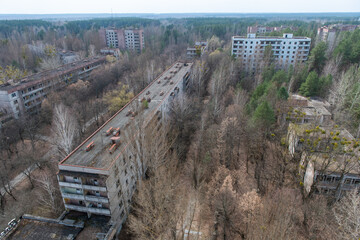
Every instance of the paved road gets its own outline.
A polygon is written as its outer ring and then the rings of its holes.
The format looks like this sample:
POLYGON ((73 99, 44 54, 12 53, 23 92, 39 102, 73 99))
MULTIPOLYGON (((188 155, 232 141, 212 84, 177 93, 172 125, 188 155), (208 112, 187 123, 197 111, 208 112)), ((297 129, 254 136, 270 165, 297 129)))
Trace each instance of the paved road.
MULTIPOLYGON (((12 180, 10 182, 8 185, 9 186, 10 184, 10 189, 12 189, 21 182, 27 177, 24 173, 25 172, 23 172, 18 175, 12 180)), ((31 173, 38 167, 35 164, 31 166, 25 171, 31 173)), ((0 191, 1 195, 4 195, 6 192, 4 188, 1 188, 0 191)))

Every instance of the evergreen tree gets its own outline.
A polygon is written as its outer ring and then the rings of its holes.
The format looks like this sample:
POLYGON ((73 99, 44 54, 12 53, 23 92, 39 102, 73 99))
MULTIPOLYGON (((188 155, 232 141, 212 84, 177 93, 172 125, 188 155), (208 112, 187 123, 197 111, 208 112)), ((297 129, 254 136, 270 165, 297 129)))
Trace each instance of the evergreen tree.
POLYGON ((277 96, 279 99, 286 100, 288 99, 289 95, 286 89, 284 88, 286 87, 282 87, 278 90, 277 95, 277 96))
POLYGON ((305 82, 301 84, 299 91, 301 95, 309 97, 310 96, 314 96, 318 94, 319 86, 319 79, 318 75, 315 71, 311 71, 313 72, 310 72, 305 82))
POLYGON ((309 59, 311 69, 316 71, 320 74, 325 64, 327 59, 325 55, 326 53, 327 48, 327 44, 324 42, 319 42, 312 50, 309 59))
POLYGON ((265 126, 269 126, 275 122, 275 115, 273 110, 269 103, 266 101, 264 101, 257 107, 254 113, 253 118, 254 122, 261 125, 265 126))
POLYGON ((280 83, 287 82, 287 78, 288 80, 286 72, 284 70, 280 70, 279 72, 278 70, 272 78, 272 81, 278 83, 280 83))

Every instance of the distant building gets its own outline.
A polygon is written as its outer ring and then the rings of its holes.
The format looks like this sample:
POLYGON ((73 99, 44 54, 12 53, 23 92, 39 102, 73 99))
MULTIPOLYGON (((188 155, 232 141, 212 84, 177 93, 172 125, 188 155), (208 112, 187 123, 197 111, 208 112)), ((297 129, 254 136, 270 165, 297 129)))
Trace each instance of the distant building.
POLYGON ((117 48, 104 48, 100 50, 100 53, 103 55, 112 55, 118 59, 120 58, 120 50, 117 48))
POLYGON ((322 41, 327 42, 328 46, 328 49, 332 49, 336 46, 337 38, 340 32, 353 31, 357 29, 360 25, 356 25, 336 24, 332 24, 334 25, 325 26, 318 28, 317 32, 317 36, 318 40, 322 41))
POLYGON ((266 46, 271 46, 275 64, 278 69, 287 69, 290 65, 294 65, 305 62, 308 58, 310 49, 311 39, 307 37, 294 37, 293 34, 283 34, 283 37, 257 37, 256 34, 247 34, 247 37, 237 36, 232 36, 232 53, 236 58, 241 59, 243 67, 247 72, 255 72, 257 68, 262 67, 261 64, 263 59, 266 46))
POLYGON ((58 180, 65 207, 67 209, 86 213, 90 216, 92 214, 107 216, 111 217, 114 229, 121 229, 121 225, 125 220, 129 211, 132 197, 136 188, 137 181, 144 176, 149 159, 143 159, 139 151, 144 148, 139 139, 138 131, 147 132, 148 136, 153 136, 152 148, 156 149, 159 143, 155 143, 162 131, 167 116, 169 104, 176 98, 182 97, 189 84, 192 63, 185 63, 177 62, 155 80, 121 109, 63 160, 59 164, 58 180), (147 109, 136 109, 136 104, 142 101, 148 101, 147 109), (133 128, 135 132, 128 132, 133 128), (143 123, 140 119, 144 119, 143 123))
POLYGON ((21 79, 16 83, 9 81, 8 83, 0 85, 0 126, 13 118, 19 118, 19 116, 25 113, 29 113, 30 114, 35 113, 40 109, 42 101, 46 98, 50 92, 64 87, 81 79, 87 78, 92 70, 98 67, 106 61, 104 57, 94 57, 94 58, 82 60, 74 63, 67 64, 55 69, 46 71, 31 75, 21 79))
POLYGON ((60 61, 61 59, 62 64, 67 64, 79 61, 80 60, 80 56, 75 52, 71 51, 61 51, 57 54, 60 56, 60 61))
POLYGON ((201 57, 205 52, 207 49, 207 42, 196 42, 193 47, 188 47, 187 50, 187 59, 192 59, 197 57, 201 57))
POLYGON ((263 35, 267 33, 283 31, 283 30, 288 29, 295 31, 298 29, 295 27, 289 26, 291 27, 283 26, 277 27, 259 26, 248 26, 247 31, 247 33, 263 35))
POLYGON ((258 34, 262 34, 269 33, 275 31, 275 27, 259 26, 248 26, 247 31, 248 35, 249 33, 258 34))
POLYGON ((132 29, 134 30, 126 29, 127 30, 121 29, 100 29, 99 32, 100 36, 103 40, 105 45, 109 48, 118 48, 122 50, 128 50, 135 51, 139 53, 145 48, 145 46, 144 35, 143 30, 132 29))

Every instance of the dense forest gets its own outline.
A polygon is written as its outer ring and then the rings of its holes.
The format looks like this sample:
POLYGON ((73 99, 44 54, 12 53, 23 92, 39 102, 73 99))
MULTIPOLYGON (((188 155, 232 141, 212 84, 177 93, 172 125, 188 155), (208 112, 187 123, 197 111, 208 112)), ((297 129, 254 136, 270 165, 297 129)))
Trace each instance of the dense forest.
POLYGON ((140 54, 125 51, 121 52, 120 59, 95 70, 87 80, 80 80, 64 89, 54 92, 43 102, 41 114, 33 116, 23 116, 0 129, 0 186, 5 188, 10 179, 20 172, 25 173, 29 182, 28 197, 24 197, 22 192, 9 188, 1 196, 1 227, 11 217, 28 213, 39 213, 47 217, 56 217, 64 210, 55 175, 58 161, 65 157, 82 141, 175 61, 185 59, 186 48, 196 41, 208 41, 208 52, 203 57, 194 61, 191 79, 191 86, 185 97, 173 103, 170 112, 170 121, 164 139, 146 139, 160 148, 166 150, 165 154, 147 155, 150 161, 147 177, 142 180, 133 199, 131 212, 118 239, 295 239, 359 239, 360 235, 358 217, 360 213, 360 199, 355 191, 341 198, 313 193, 306 195, 299 171, 300 156, 289 154, 286 139, 288 124, 282 117, 289 112, 288 99, 293 92, 309 98, 328 100, 331 105, 332 120, 344 127, 358 140, 360 135, 360 30, 338 34, 333 49, 317 38, 317 28, 323 25, 318 21, 283 20, 260 18, 192 18, 155 20, 139 18, 99 19, 64 22, 28 21, 0 21, 0 81, 5 82, 9 79, 22 76, 60 65, 57 54, 51 54, 58 49, 77 52, 83 58, 96 55, 102 47, 98 32, 101 27, 131 27, 145 29, 145 51, 140 54), (274 36, 290 31, 296 36, 309 36, 312 40, 310 55, 306 63, 282 70, 276 68, 270 51, 263 67, 252 74, 243 71, 241 61, 231 56, 231 35, 246 35, 247 27, 255 25, 289 27, 281 32, 268 34, 274 36), (61 116, 65 116, 72 130, 71 141, 66 144, 60 135, 58 122, 61 116), (40 173, 34 174, 27 170, 34 164, 39 166, 40 173), (190 232, 194 232, 191 238, 185 238, 190 232), (39 200, 43 207, 39 209, 39 200))

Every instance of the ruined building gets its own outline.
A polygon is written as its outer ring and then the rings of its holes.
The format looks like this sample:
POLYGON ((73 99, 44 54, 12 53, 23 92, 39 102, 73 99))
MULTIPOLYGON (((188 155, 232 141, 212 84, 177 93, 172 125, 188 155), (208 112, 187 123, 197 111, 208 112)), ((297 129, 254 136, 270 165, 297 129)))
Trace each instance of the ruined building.
POLYGON ((152 148, 156 148, 159 134, 166 119, 169 105, 175 99, 181 97, 189 84, 192 64, 188 63, 176 62, 129 102, 98 129, 63 160, 59 164, 58 180, 66 210, 73 210, 86 213, 90 216, 92 214, 102 215, 111 217, 110 222, 114 225, 114 229, 120 229, 128 214, 132 197, 136 188, 136 182, 144 176, 149 161, 142 152, 144 143, 142 137, 145 131, 151 143, 152 148))

